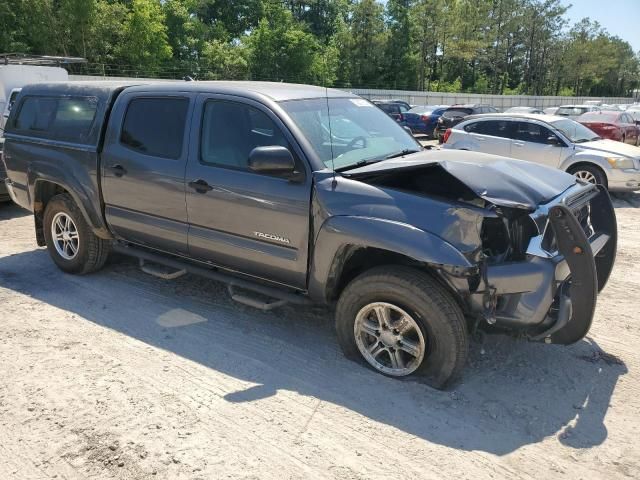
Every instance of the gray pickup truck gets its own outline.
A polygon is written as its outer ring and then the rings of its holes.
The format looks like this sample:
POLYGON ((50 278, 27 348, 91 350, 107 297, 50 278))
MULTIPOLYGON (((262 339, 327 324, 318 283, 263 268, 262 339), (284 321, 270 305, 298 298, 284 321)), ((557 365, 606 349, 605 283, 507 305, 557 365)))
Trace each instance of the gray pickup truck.
POLYGON ((392 377, 418 375, 431 385, 442 389, 460 374, 466 360, 469 334, 478 331, 506 332, 548 343, 570 344, 582 338, 591 326, 598 292, 605 286, 615 259, 617 235, 615 216, 607 191, 545 166, 476 153, 455 151, 425 151, 403 128, 366 100, 341 91, 309 86, 252 82, 198 82, 139 84, 88 82, 31 85, 23 89, 8 120, 3 158, 8 174, 6 184, 13 200, 34 213, 37 244, 47 247, 54 262, 65 272, 85 274, 102 268, 110 251, 125 253, 173 274, 189 272, 226 282, 234 300, 266 310, 287 302, 334 305, 338 340, 346 355, 392 377))

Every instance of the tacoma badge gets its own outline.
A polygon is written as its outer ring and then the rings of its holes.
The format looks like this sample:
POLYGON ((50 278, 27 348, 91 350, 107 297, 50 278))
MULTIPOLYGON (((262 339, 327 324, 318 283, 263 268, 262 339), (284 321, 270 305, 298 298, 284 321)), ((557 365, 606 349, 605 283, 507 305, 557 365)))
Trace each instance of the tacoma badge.
POLYGON ((290 239, 286 238, 273 234, 266 233, 260 232, 255 231, 254 234, 256 237, 265 239, 272 240, 287 244, 290 244, 290 239))

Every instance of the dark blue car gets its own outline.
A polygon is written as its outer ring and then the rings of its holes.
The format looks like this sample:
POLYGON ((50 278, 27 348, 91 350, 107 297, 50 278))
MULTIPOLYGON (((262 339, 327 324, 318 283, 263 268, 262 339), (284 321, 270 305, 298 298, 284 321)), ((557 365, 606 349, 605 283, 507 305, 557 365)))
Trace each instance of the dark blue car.
POLYGON ((448 107, 445 105, 433 105, 429 106, 421 106, 415 107, 403 114, 403 120, 400 125, 410 128, 412 133, 417 134, 424 134, 434 138, 434 132, 437 126, 437 120, 448 107))

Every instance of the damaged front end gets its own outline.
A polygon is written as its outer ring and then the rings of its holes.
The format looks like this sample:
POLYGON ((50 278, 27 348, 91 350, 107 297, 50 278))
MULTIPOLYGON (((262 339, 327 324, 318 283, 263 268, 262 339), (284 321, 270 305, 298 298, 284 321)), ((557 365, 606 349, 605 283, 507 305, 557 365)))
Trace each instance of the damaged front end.
POLYGON ((477 289, 470 296, 470 310, 498 328, 522 333, 531 339, 550 343, 571 344, 583 338, 589 330, 595 309, 597 295, 607 282, 615 260, 617 231, 614 212, 606 188, 599 186, 577 184, 559 197, 538 207, 534 212, 505 221, 506 233, 497 234, 497 225, 488 225, 483 237, 483 244, 490 248, 481 264, 481 279, 477 289), (495 241, 505 234, 509 240, 499 249, 495 241))
MULTIPOLYGON (((476 324, 521 335, 535 341, 564 344, 574 343, 585 336, 591 326, 598 292, 604 287, 612 270, 616 254, 617 230, 615 215, 608 193, 604 187, 580 183, 564 172, 534 164, 467 152, 439 152, 431 155, 417 154, 404 161, 385 162, 350 172, 353 178, 381 187, 472 206, 486 212, 477 239, 477 248, 463 252, 474 267, 461 271, 442 265, 435 266, 441 277, 459 296, 468 316, 476 320, 476 324)), ((440 230, 438 234, 447 241, 462 238, 459 210, 448 230, 440 230)))

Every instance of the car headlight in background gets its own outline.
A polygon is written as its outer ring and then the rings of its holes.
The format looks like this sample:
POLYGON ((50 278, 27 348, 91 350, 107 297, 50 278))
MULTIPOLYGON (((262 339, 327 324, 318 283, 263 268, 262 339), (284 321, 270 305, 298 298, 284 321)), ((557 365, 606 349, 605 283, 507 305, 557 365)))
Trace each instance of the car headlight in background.
POLYGON ((621 157, 607 157, 606 159, 612 168, 621 169, 634 169, 635 165, 633 159, 629 158, 621 157))

